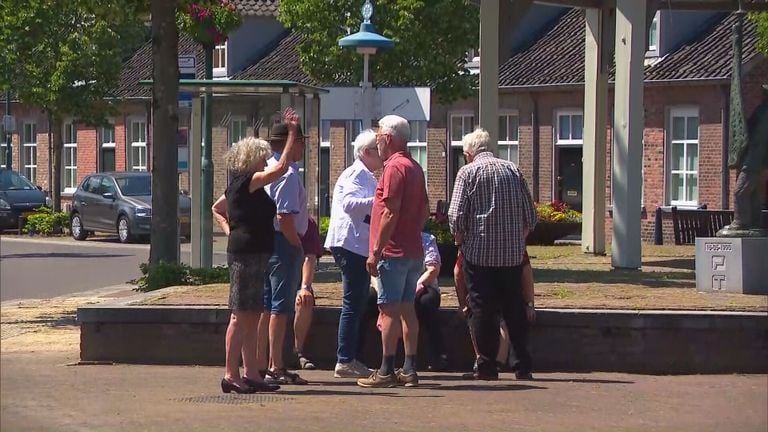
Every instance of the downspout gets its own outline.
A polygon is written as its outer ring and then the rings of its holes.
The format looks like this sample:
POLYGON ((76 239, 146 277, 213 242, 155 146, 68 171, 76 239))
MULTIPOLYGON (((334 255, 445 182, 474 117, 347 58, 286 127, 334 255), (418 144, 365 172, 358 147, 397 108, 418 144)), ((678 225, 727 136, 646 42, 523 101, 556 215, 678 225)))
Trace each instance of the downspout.
POLYGON ((540 167, 540 144, 539 121, 539 112, 538 99, 536 93, 531 93, 531 95, 533 106, 531 115, 532 135, 532 193, 534 201, 540 202, 539 185, 540 175, 539 171, 540 167))
POLYGON ((721 129, 722 133, 721 158, 721 209, 729 209, 730 179, 730 173, 728 165, 729 151, 730 117, 730 90, 728 86, 722 86, 723 102, 723 106, 721 116, 721 129))

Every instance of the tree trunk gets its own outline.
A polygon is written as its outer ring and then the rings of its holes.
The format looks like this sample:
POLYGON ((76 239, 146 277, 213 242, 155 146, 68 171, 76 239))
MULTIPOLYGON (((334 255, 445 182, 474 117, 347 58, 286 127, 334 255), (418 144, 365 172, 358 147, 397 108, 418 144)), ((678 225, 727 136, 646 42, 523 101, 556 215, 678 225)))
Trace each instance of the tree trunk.
POLYGON ((178 31, 176 25, 176 1, 152 0, 150 5, 152 21, 152 59, 153 63, 152 138, 152 221, 151 234, 150 267, 162 261, 173 263, 178 262, 178 203, 179 199, 177 165, 178 91, 178 31))
POLYGON ((51 152, 52 160, 52 173, 51 177, 52 181, 50 186, 52 194, 53 208, 55 212, 61 211, 61 201, 62 181, 63 177, 62 172, 63 143, 62 128, 62 118, 58 115, 51 115, 52 122, 50 126, 52 130, 52 148, 51 152))

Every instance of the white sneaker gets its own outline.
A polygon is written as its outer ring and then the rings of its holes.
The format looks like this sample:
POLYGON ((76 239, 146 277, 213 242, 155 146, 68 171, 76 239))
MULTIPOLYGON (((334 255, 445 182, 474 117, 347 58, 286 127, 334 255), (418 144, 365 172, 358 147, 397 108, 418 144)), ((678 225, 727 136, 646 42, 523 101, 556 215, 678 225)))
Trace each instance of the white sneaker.
POLYGON ((334 370, 334 378, 363 378, 367 377, 371 374, 371 370, 357 360, 353 360, 352 362, 346 363, 337 363, 334 370))

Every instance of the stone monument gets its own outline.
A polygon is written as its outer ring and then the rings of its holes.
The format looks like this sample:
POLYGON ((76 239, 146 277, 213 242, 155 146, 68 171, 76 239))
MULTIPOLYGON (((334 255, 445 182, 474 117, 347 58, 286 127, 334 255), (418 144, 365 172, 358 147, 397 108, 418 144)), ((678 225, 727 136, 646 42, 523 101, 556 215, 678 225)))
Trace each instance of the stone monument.
POLYGON ((697 288, 701 291, 721 291, 751 294, 768 294, 768 280, 764 273, 768 265, 768 230, 763 226, 762 211, 765 205, 766 174, 768 170, 768 86, 764 86, 761 103, 746 122, 741 89, 741 73, 743 32, 742 27, 744 13, 741 9, 737 14, 737 21, 733 29, 733 63, 730 100, 729 167, 738 171, 736 188, 734 192, 734 218, 731 224, 720 230, 715 238, 696 238, 696 276, 697 288))

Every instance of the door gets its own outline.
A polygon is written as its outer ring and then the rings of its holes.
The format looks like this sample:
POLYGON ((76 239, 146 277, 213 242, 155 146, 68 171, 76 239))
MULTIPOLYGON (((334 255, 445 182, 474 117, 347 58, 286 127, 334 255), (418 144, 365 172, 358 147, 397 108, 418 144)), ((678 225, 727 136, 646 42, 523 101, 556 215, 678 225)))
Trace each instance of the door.
POLYGON ((101 171, 106 172, 115 171, 115 147, 102 147, 101 160, 101 171))
POLYGON ((464 153, 462 147, 456 146, 450 146, 450 160, 451 165, 449 191, 449 200, 452 193, 454 186, 456 177, 458 172, 460 168, 466 165, 466 161, 464 157, 464 153))
POLYGON ((116 222, 117 218, 116 203, 117 194, 114 182, 109 176, 100 176, 99 194, 92 207, 92 212, 99 228, 111 232, 116 231, 116 222), (106 193, 111 193, 114 198, 106 198, 102 196, 106 193))
POLYGON ((82 225, 88 229, 100 228, 96 215, 95 206, 99 198, 100 176, 91 176, 84 181, 81 190, 77 191, 74 197, 77 201, 77 206, 80 216, 82 225))
POLYGON ((558 174, 556 178, 557 182, 557 196, 560 201, 564 202, 577 211, 582 211, 582 198, 583 166, 582 158, 584 150, 580 147, 558 147, 558 174))
POLYGON ((330 216, 330 147, 320 147, 319 176, 318 194, 319 198, 319 216, 322 217, 330 216))

